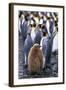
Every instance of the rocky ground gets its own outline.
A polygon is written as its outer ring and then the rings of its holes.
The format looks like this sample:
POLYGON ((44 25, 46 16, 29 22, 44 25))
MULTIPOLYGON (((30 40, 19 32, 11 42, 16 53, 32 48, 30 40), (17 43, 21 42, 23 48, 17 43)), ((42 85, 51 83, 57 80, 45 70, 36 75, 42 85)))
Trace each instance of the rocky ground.
POLYGON ((52 68, 49 68, 45 69, 40 72, 40 75, 30 75, 28 72, 27 68, 25 68, 23 58, 23 49, 22 45, 23 47, 22 38, 20 38, 19 41, 19 63, 18 61, 19 65, 18 72, 18 77, 19 79, 26 78, 39 78, 52 77, 57 77, 58 75, 58 55, 56 54, 57 55, 53 54, 51 56, 51 60, 50 67, 52 68))

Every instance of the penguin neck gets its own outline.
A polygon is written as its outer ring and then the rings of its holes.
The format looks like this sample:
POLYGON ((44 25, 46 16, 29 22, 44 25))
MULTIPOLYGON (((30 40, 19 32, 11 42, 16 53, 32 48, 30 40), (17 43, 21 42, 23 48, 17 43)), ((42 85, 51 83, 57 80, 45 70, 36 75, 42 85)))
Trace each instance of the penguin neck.
POLYGON ((38 17, 33 18, 35 19, 36 23, 38 23, 38 17))

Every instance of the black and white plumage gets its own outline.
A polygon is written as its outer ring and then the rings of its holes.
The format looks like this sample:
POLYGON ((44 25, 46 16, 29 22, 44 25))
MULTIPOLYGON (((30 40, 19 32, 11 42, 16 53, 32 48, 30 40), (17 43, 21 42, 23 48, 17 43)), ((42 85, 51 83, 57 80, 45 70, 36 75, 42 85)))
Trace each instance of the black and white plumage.
POLYGON ((36 34, 34 41, 34 43, 36 43, 40 44, 40 43, 42 36, 42 30, 41 32, 40 28, 38 28, 35 30, 36 34))
POLYGON ((41 38, 43 39, 42 42, 42 47, 43 55, 45 55, 45 66, 49 65, 50 64, 51 54, 52 50, 53 40, 51 37, 47 36, 48 37, 41 38))
POLYGON ((31 38, 34 44, 35 35, 36 37, 35 29, 36 28, 32 27, 31 34, 31 38))
POLYGON ((23 45, 27 36, 28 26, 28 20, 23 19, 21 22, 20 26, 21 30, 22 40, 23 38, 23 45))
POLYGON ((33 46, 33 42, 31 38, 30 33, 28 33, 24 44, 24 49, 25 61, 25 65, 29 64, 28 63, 28 55, 31 47, 33 46))
POLYGON ((56 32, 56 34, 53 40, 52 52, 54 52, 58 51, 58 32, 56 32))

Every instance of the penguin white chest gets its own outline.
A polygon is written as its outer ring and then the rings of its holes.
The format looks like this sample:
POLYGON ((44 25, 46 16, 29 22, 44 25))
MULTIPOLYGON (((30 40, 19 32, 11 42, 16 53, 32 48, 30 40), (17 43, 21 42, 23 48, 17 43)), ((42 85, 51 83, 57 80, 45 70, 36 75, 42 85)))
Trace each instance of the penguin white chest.
POLYGON ((54 38, 53 43, 52 52, 56 51, 57 49, 58 51, 58 32, 54 38))
POLYGON ((33 43, 35 38, 36 34, 35 36, 35 31, 33 29, 31 32, 31 36, 33 43))

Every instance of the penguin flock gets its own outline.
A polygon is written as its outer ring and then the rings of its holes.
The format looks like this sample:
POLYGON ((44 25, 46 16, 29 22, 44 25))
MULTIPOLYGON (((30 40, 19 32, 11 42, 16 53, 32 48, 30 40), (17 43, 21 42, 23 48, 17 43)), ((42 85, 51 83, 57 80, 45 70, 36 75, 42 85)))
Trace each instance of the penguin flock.
POLYGON ((23 45, 22 48, 23 46, 23 51, 24 55, 23 53, 24 60, 23 60, 25 65, 27 68, 30 74, 39 74, 42 69, 47 67, 50 63, 51 55, 52 52, 54 52, 58 51, 58 13, 54 12, 37 12, 33 11, 35 12, 29 11, 31 12, 27 11, 20 11, 19 14, 19 23, 18 21, 19 29, 18 27, 19 34, 19 38, 21 37, 23 45))

